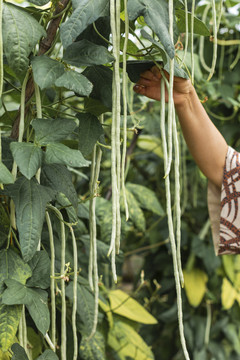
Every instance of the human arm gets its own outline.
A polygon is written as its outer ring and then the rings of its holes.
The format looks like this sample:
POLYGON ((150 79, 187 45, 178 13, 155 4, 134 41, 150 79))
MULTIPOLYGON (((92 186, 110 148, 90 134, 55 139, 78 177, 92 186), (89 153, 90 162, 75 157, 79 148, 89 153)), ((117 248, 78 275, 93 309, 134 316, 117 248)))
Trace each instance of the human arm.
MULTIPOLYGON (((223 172, 227 150, 228 148, 226 141, 210 119, 201 103, 193 86, 189 80, 176 77, 175 76, 174 81, 173 96, 175 107, 186 143, 192 155, 200 169, 205 175, 211 181, 220 188, 222 183, 223 172)), ((153 67, 152 69, 147 71, 142 74, 140 79, 134 88, 134 91, 140 94, 156 100, 160 100, 161 96, 160 90, 161 74, 157 67, 153 67)), ((168 95, 166 90, 166 99, 168 102, 168 95)))

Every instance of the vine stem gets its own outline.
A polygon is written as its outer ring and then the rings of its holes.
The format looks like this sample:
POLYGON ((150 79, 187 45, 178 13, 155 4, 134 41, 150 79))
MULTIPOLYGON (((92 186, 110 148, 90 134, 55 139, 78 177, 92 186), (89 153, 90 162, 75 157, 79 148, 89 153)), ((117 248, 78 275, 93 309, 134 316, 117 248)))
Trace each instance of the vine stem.
POLYGON ((207 319, 205 332, 204 343, 206 345, 210 344, 209 343, 210 334, 211 326, 211 315, 212 317, 211 310, 211 306, 210 302, 208 302, 206 303, 207 313, 207 319))
POLYGON ((127 0, 124 0, 125 18, 125 36, 123 50, 123 73, 122 78, 123 88, 122 93, 123 91, 123 114, 124 112, 123 119, 123 144, 122 159, 122 163, 121 178, 122 182, 121 184, 125 210, 126 221, 128 221, 129 215, 128 205, 127 201, 125 183, 125 167, 127 148, 127 74, 126 70, 127 66, 127 57, 126 59, 128 41, 129 31, 129 21, 127 9, 127 0))
POLYGON ((73 360, 77 360, 78 352, 78 344, 77 329, 76 324, 77 304, 77 286, 78 266, 78 258, 77 245, 75 235, 72 226, 69 226, 72 238, 73 251, 74 269, 73 267, 74 272, 73 279, 73 297, 72 318, 72 323, 74 352, 73 356, 73 360))
POLYGON ((52 341, 54 346, 54 350, 55 352, 56 344, 56 311, 55 290, 55 278, 54 280, 55 274, 55 251, 53 233, 52 225, 50 217, 48 211, 46 211, 46 220, 48 228, 51 257, 51 273, 50 282, 51 302, 51 331, 52 341))
POLYGON ((2 96, 3 86, 3 77, 4 73, 3 68, 3 47, 2 30, 2 20, 3 4, 3 0, 0 0, 0 100, 2 96))

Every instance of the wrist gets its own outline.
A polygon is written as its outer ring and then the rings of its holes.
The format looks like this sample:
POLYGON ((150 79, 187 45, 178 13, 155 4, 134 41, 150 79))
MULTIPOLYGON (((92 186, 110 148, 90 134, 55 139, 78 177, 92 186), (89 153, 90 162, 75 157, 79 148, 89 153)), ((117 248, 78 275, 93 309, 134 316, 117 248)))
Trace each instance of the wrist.
POLYGON ((192 108, 193 104, 196 100, 196 98, 198 99, 194 86, 191 84, 187 92, 177 99, 176 98, 175 104, 175 108, 177 112, 182 110, 183 109, 188 109, 188 110, 192 108))

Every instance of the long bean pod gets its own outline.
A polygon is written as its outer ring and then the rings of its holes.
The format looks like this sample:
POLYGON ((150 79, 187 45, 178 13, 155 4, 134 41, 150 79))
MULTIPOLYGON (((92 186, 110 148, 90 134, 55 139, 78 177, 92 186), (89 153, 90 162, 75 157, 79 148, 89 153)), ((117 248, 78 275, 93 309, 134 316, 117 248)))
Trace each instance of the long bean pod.
POLYGON ((211 79, 214 73, 216 65, 217 59, 217 51, 218 47, 217 40, 217 32, 218 32, 216 14, 216 9, 215 0, 212 0, 212 9, 213 27, 213 40, 214 38, 213 45, 213 56, 211 68, 210 73, 207 80, 208 81, 211 79))

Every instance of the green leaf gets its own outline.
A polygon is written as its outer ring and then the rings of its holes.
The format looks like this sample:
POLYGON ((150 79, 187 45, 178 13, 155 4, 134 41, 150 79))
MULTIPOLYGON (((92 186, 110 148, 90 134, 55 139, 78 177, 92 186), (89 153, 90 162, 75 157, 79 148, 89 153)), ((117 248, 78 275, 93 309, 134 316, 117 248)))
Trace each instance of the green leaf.
POLYGON ((93 337, 89 340, 88 341, 87 336, 83 336, 81 342, 79 350, 79 354, 83 360, 87 360, 91 359, 98 360, 105 360, 107 359, 105 353, 105 340, 103 335, 98 331, 97 331, 93 337))
POLYGON ((41 149, 36 145, 32 143, 23 143, 13 142, 10 144, 10 148, 12 152, 14 159, 16 162, 21 172, 26 178, 30 180, 36 173, 37 171, 41 166, 42 159, 43 153, 41 149))
POLYGON ((159 42, 154 39, 143 29, 141 31, 141 35, 146 39, 150 41, 158 50, 160 53, 161 54, 163 63, 166 64, 167 62, 167 58, 165 50, 163 48, 159 42))
POLYGON ((41 89, 44 89, 53 86, 58 78, 63 75, 64 71, 64 65, 61 63, 48 57, 49 56, 41 55, 43 56, 38 56, 34 58, 33 57, 32 63, 33 73, 35 82, 38 84, 41 89))
POLYGON ((46 33, 43 27, 27 12, 18 6, 8 3, 4 3, 3 6, 3 28, 2 26, 4 52, 7 58, 8 63, 13 70, 17 74, 25 72, 27 69, 29 62, 28 56, 29 56, 32 50, 42 36, 46 36, 46 33))
POLYGON ((83 75, 73 70, 68 70, 61 76, 56 80, 55 85, 58 87, 64 87, 69 90, 73 91, 79 95, 84 96, 89 96, 93 88, 93 86, 91 82, 83 75))
POLYGON ((2 287, 1 286, 5 280, 12 279, 17 281, 23 284, 25 284, 27 279, 32 276, 32 273, 31 269, 28 264, 26 264, 18 254, 10 248, 9 249, 0 251, 0 288, 2 287))
POLYGON ((111 109, 112 105, 112 78, 113 74, 111 70, 109 68, 99 65, 101 66, 92 66, 85 69, 82 74, 87 77, 89 81, 93 84, 93 90, 90 96, 94 99, 100 100, 101 103, 109 109, 111 109))
POLYGON ((169 32, 169 22, 168 5, 167 1, 149 0, 132 0, 128 2, 128 11, 130 20, 134 20, 138 17, 142 15, 145 21, 150 28, 156 33, 164 47, 165 50, 171 59, 175 56, 175 50, 174 45, 171 40, 169 32))
POLYGON ((96 142, 99 140, 100 136, 104 134, 103 128, 98 119, 98 118, 91 114, 87 113, 81 113, 83 114, 78 114, 77 116, 79 120, 79 149, 83 155, 84 156, 88 155, 91 153, 96 142))
POLYGON ((12 345, 11 349, 13 353, 13 355, 12 360, 29 360, 29 359, 23 347, 22 347, 17 343, 16 343, 12 345))
MULTIPOLYGON (((194 16, 194 33, 199 35, 206 36, 210 36, 210 32, 206 25, 199 19, 198 18, 194 16)), ((186 30, 185 11, 186 10, 178 9, 175 12, 177 19, 178 19, 177 24, 178 28, 180 32, 185 32, 186 30)), ((190 12, 188 12, 188 28, 190 33, 191 25, 191 17, 192 17, 190 12)))
POLYGON ((97 197, 96 200, 96 214, 99 221, 100 226, 101 238, 102 239, 106 242, 110 241, 112 229, 112 213, 111 202, 101 197, 97 197))
MULTIPOLYGON (((93 294, 88 286, 81 284, 78 281, 77 288, 77 313, 79 321, 78 322, 78 329, 84 332, 85 334, 90 335, 92 329, 94 318, 94 298, 93 294)), ((67 286, 66 291, 66 296, 72 300, 73 298, 73 284, 72 282, 67 286)))
POLYGON ((109 0, 82 0, 84 1, 74 3, 74 10, 71 16, 65 23, 61 25, 60 30, 60 35, 62 43, 64 48, 66 48, 75 41, 78 35, 80 35, 87 27, 87 26, 91 24, 99 18, 108 15, 109 9, 109 0))
MULTIPOLYGON (((178 64, 177 60, 175 60, 174 63, 174 76, 180 77, 185 79, 189 79, 188 74, 181 68, 180 67, 178 64)), ((170 73, 170 63, 168 58, 167 64, 164 65, 164 69, 169 73, 170 73)))
POLYGON ((140 360, 154 360, 154 356, 150 348, 144 341, 140 335, 128 324, 122 321, 114 321, 114 327, 109 331, 108 340, 108 345, 114 349, 115 353, 117 353, 120 358, 124 360, 128 358, 132 359, 133 358, 140 360))
POLYGON ((149 152, 153 152, 154 153, 161 158, 163 158, 163 153, 161 139, 159 139, 159 137, 152 135, 140 135, 138 138, 137 145, 139 148, 149 152))
POLYGON ((154 192, 146 187, 138 184, 127 183, 126 186, 129 191, 133 194, 142 208, 149 210, 156 214, 162 217, 165 213, 154 192))
POLYGON ((28 263, 32 271, 32 275, 30 279, 27 282, 27 286, 30 287, 34 287, 38 288, 47 289, 50 285, 50 260, 48 255, 46 251, 42 250, 43 251, 38 251, 28 263))
POLYGON ((223 329, 224 334, 225 332, 226 337, 233 345, 234 349, 239 356, 240 354, 240 343, 238 331, 238 325, 232 324, 234 323, 230 323, 224 328, 223 329))
POLYGON ((58 164, 52 164, 50 165, 44 165, 41 170, 41 184, 45 186, 49 187, 56 191, 60 193, 63 193, 67 197, 74 208, 77 208, 78 202, 78 200, 77 193, 73 184, 71 174, 64 165, 58 164))
POLYGON ((98 116, 104 113, 109 112, 109 108, 108 108, 101 103, 101 101, 95 99, 89 98, 84 98, 84 110, 88 113, 90 113, 96 116, 98 116))
POLYGON ((125 317, 134 321, 145 324, 157 324, 157 320, 141 305, 135 300, 126 293, 121 290, 114 290, 109 292, 108 296, 110 301, 111 307, 111 311, 117 314, 125 317))
POLYGON ((52 143, 47 146, 46 154, 45 159, 46 163, 51 163, 68 165, 72 167, 88 167, 91 163, 85 159, 80 151, 71 149, 64 145, 59 143, 52 143))
MULTIPOLYGON (((144 232, 146 228, 146 223, 145 218, 143 212, 140 207, 134 195, 126 188, 126 192, 127 200, 129 207, 129 216, 131 220, 132 220, 134 224, 139 230, 144 232)), ((121 198, 121 208, 123 208, 122 200, 121 198)))
POLYGON ((50 317, 48 307, 48 294, 46 291, 39 289, 35 289, 29 288, 25 286, 14 280, 6 280, 5 282, 8 288, 3 292, 2 299, 3 303, 7 305, 23 304, 26 305, 29 312, 36 326, 41 333, 45 335, 49 328, 50 322, 50 317))
POLYGON ((20 305, 15 305, 11 306, 5 305, 0 303, 0 349, 3 351, 7 351, 15 341, 15 337, 17 332, 22 312, 22 306, 20 305))
POLYGON ((115 60, 111 53, 103 46, 95 44, 85 39, 81 40, 82 41, 75 42, 68 46, 64 55, 63 60, 72 65, 77 67, 93 65, 101 65, 106 64, 115 60))
POLYGON ((70 134, 73 132, 77 125, 75 121, 71 119, 60 118, 50 119, 52 118, 44 119, 38 119, 40 118, 32 120, 31 124, 35 131, 35 141, 42 145, 48 145, 49 143, 56 142, 63 140, 70 134))
POLYGON ((195 307, 199 306, 205 294, 206 290, 206 284, 208 280, 206 273, 199 269, 194 268, 190 271, 184 271, 184 279, 185 289, 188 300, 191 305, 195 307))
POLYGON ((14 179, 12 174, 2 162, 0 162, 0 185, 1 183, 4 184, 10 184, 14 183, 14 179))
POLYGON ((58 357, 52 350, 48 349, 49 350, 45 350, 43 354, 36 359, 38 360, 56 360, 60 359, 58 357))
POLYGON ((9 195, 14 200, 16 211, 16 218, 17 226, 20 238, 21 251, 24 259, 27 262, 34 256, 40 239, 43 223, 45 216, 45 210, 47 202, 51 201, 56 194, 50 189, 43 186, 39 185, 35 179, 27 180, 26 178, 20 177, 14 185, 8 185, 7 189, 6 189, 9 195))

